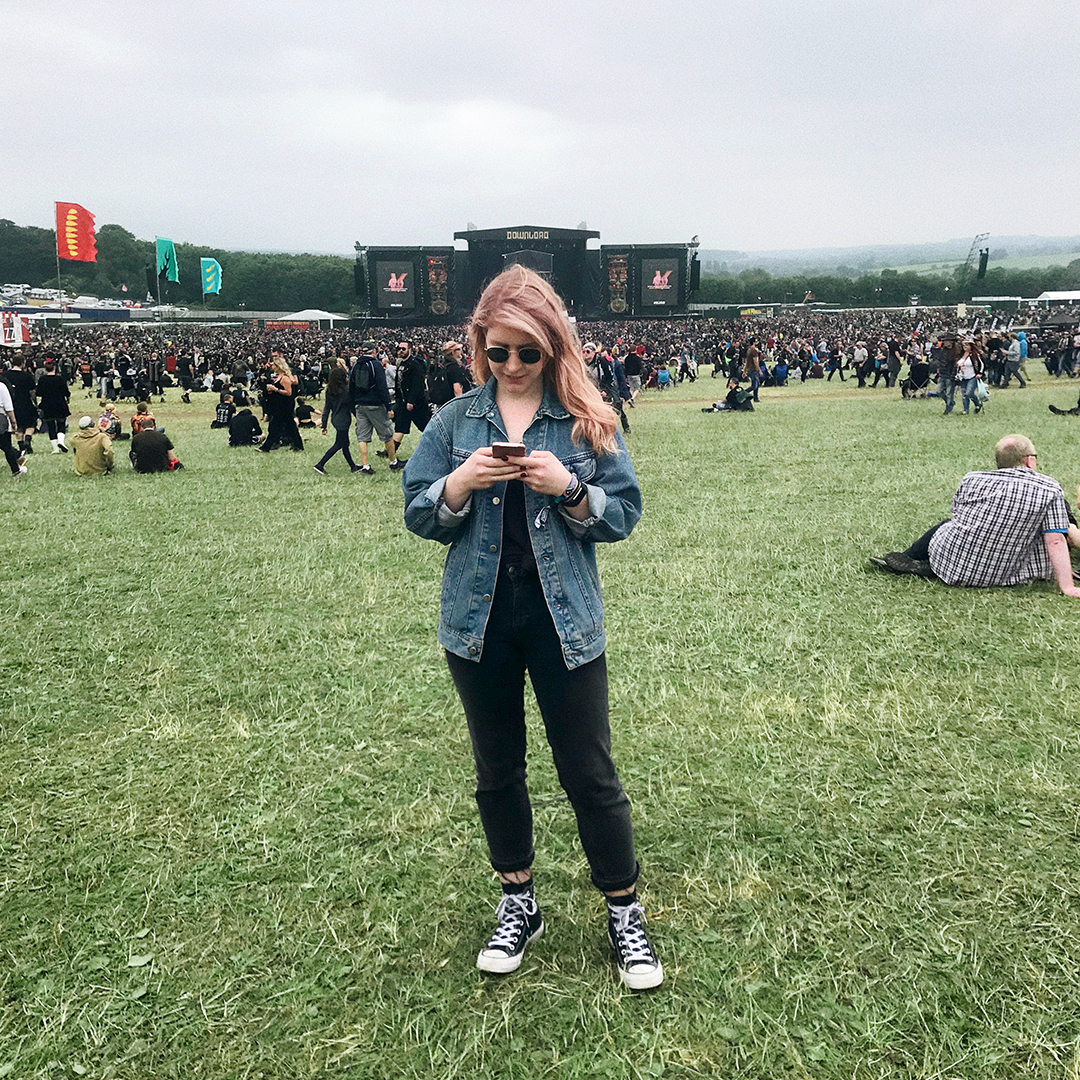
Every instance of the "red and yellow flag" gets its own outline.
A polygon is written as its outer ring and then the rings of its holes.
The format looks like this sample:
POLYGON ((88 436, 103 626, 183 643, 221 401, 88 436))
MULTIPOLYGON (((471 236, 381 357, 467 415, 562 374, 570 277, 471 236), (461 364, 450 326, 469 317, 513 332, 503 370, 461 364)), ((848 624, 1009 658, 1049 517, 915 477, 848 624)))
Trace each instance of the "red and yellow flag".
POLYGON ((66 260, 86 262, 96 262, 97 249, 95 239, 94 215, 79 204, 60 202, 56 202, 56 231, 58 256, 66 260))

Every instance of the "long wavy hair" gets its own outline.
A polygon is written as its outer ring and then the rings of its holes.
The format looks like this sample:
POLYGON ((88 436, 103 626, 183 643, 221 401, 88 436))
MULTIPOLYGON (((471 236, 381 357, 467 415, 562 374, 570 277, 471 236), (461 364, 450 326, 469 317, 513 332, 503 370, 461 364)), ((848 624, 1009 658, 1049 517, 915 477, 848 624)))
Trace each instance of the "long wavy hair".
POLYGON ((617 450, 615 414, 586 374, 579 338, 569 321, 562 302, 550 284, 534 272, 520 265, 512 265, 492 280, 484 290, 469 323, 468 334, 474 358, 473 365, 474 376, 479 383, 486 383, 492 374, 486 351, 486 333, 492 325, 499 323, 528 335, 543 350, 543 379, 553 387, 560 401, 575 419, 571 436, 576 443, 588 441, 597 454, 612 453, 617 450))

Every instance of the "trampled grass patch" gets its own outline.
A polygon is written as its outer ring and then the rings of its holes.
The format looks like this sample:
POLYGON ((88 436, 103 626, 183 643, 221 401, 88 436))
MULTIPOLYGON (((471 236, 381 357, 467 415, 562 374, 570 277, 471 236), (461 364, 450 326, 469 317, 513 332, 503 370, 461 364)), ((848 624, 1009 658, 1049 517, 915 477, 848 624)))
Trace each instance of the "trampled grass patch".
POLYGON ((1008 590, 957 590, 869 570, 868 555, 902 547, 943 516, 963 472, 990 466, 992 442, 1011 430, 1033 436, 1044 468, 1073 492, 1080 475, 1074 420, 1049 416, 1046 403, 1071 404, 1073 383, 1049 381, 995 395, 983 416, 942 418, 940 404, 823 383, 768 391, 753 416, 701 414, 723 383, 707 379, 641 401, 630 443, 647 510, 632 538, 600 553, 607 609, 616 762, 634 805, 645 904, 668 977, 658 992, 632 996, 617 983, 571 814, 532 715, 538 890, 550 928, 510 978, 481 977, 473 966, 497 897, 473 800, 469 741, 435 636, 442 550, 404 532, 398 478, 349 476, 339 458, 324 479, 310 469, 325 442, 316 433, 304 455, 228 450, 207 405, 155 407, 188 467, 173 476, 82 479, 40 439, 27 482, 4 484, 0 750, 0 1076, 223 1077, 1044 1077, 1078 1076, 1080 923, 1076 634, 1080 608, 1047 583, 1008 590))

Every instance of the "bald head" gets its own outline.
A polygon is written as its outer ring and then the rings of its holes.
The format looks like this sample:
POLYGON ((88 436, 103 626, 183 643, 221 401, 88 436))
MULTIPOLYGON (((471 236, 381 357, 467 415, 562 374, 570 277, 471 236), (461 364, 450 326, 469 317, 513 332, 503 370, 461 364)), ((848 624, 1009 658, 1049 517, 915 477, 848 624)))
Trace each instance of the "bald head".
POLYGON ((995 447, 996 468, 1001 469, 1027 465, 1027 458, 1037 456, 1035 448, 1032 442, 1028 437, 1018 434, 1012 434, 1002 438, 995 447))

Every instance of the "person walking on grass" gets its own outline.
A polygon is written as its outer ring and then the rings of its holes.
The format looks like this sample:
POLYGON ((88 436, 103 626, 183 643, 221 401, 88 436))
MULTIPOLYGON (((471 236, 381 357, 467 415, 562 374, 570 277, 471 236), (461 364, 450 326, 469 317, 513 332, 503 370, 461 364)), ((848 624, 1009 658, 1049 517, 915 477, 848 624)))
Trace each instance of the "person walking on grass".
POLYGON ((611 759, 605 638, 594 545, 625 539, 641 516, 641 493, 614 414, 586 374, 581 348, 558 295, 538 274, 516 264, 497 276, 483 292, 468 328, 478 388, 450 402, 432 418, 407 464, 403 482, 406 526, 418 535, 450 546, 444 569, 438 637, 466 715, 477 776, 476 797, 492 866, 503 884, 496 929, 476 957, 479 970, 502 974, 518 969, 525 949, 545 928, 533 886, 533 822, 526 782, 525 675, 528 671, 563 788, 570 798, 593 883, 606 897, 608 933, 622 982, 635 991, 660 985, 663 968, 647 936, 644 911, 634 889, 639 874, 629 804, 611 759))
POLYGON ((355 414, 361 473, 372 476, 374 470, 369 463, 368 447, 374 431, 383 443, 391 471, 398 471, 404 468, 404 462, 396 457, 395 429, 391 421, 394 417, 385 371, 375 355, 376 345, 375 340, 368 340, 350 373, 350 398, 355 414))
POLYGON ((55 359, 50 358, 45 360, 43 373, 37 380, 36 391, 40 416, 45 423, 53 454, 70 452, 66 442, 67 421, 70 414, 69 403, 70 393, 66 379, 57 372, 55 359))
POLYGON ((341 452, 351 471, 356 472, 361 469, 353 460, 349 447, 352 418, 348 371, 344 360, 339 357, 335 359, 326 382, 324 407, 322 414, 322 433, 326 435, 328 419, 335 430, 335 441, 314 467, 316 472, 326 476, 325 466, 336 453, 341 452))
POLYGON ((13 447, 12 436, 17 430, 16 414, 9 387, 6 382, 0 380, 0 447, 7 461, 12 476, 16 478, 26 475, 28 471, 25 465, 25 451, 13 447))
POLYGON ((288 445, 293 451, 300 452, 305 448, 295 421, 294 399, 297 393, 298 381, 285 359, 283 350, 276 346, 272 350, 271 371, 266 386, 265 411, 268 422, 267 438, 259 450, 268 453, 281 445, 288 445))

